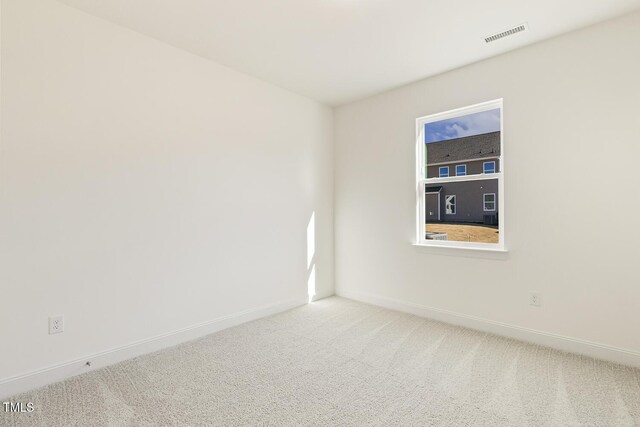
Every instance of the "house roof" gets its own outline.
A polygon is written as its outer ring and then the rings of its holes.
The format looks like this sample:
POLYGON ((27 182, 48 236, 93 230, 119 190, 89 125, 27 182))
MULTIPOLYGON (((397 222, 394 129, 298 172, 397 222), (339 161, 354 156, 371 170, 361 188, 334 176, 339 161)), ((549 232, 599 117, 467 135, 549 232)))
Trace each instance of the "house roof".
POLYGON ((442 186, 432 186, 430 187, 425 187, 425 193, 432 193, 439 192, 442 190, 442 186))
POLYGON ((450 162, 479 159, 483 158, 500 156, 500 131, 482 134, 426 144, 427 160, 427 165, 450 162))

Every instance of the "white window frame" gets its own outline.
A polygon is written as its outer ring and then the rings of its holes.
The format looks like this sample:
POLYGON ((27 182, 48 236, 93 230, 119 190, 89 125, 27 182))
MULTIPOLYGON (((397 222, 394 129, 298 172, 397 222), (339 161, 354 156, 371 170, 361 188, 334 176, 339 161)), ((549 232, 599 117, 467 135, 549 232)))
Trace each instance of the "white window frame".
POLYGON ((496 205, 496 193, 483 193, 483 211, 486 212, 495 212, 497 203, 496 205), (486 196, 487 196, 489 195, 493 196, 493 201, 491 202, 487 202, 486 200, 486 196), (486 206, 487 203, 493 203, 494 208, 492 209, 487 209, 486 206))
POLYGON ((456 165, 455 166, 455 176, 466 176, 467 174, 467 165, 465 164, 458 164, 456 165), (464 173, 462 174, 458 174, 458 167, 461 166, 464 168, 464 173))
MULTIPOLYGON (((504 142, 503 99, 494 100, 430 115, 416 119, 416 233, 414 246, 438 247, 487 251, 506 252, 505 226, 504 185, 505 157, 504 142), (500 109, 500 155, 499 159, 500 169, 491 174, 484 173, 461 176, 455 176, 431 178, 426 178, 425 139, 425 125, 429 123, 494 109, 500 109), (499 242, 495 244, 491 243, 469 242, 441 240, 427 240, 425 236, 425 187, 451 182, 474 180, 498 180, 497 202, 495 206, 498 210, 499 234, 499 242)), ((457 196, 456 198, 456 213, 457 211, 457 196)))
POLYGON ((438 169, 438 177, 441 178, 445 178, 450 176, 450 167, 448 166, 440 166, 438 169), (442 170, 445 169, 447 170, 447 175, 445 176, 442 175, 442 170))
POLYGON ((496 172, 496 161, 494 160, 492 161, 487 161, 483 162, 483 174, 495 174, 496 172), (489 164, 492 163, 493 165, 493 172, 485 172, 485 165, 489 164))
POLYGON ((450 195, 445 195, 445 215, 456 215, 457 213, 457 199, 456 195, 454 195, 448 194, 450 195), (453 212, 448 212, 447 209, 447 198, 448 198, 452 197, 452 201, 451 205, 453 208, 453 212))

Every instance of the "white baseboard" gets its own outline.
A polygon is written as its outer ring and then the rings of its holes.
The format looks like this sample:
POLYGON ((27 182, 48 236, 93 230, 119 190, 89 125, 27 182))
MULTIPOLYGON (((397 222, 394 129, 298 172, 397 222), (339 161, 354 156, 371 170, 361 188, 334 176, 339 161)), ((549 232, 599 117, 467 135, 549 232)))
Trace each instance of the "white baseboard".
POLYGON ((342 297, 378 306, 477 330, 549 347, 568 352, 575 353, 595 358, 635 367, 640 367, 640 352, 630 350, 584 340, 536 330, 517 326, 459 313, 392 299, 363 292, 338 290, 336 294, 342 297))
POLYGON ((209 321, 112 349, 89 355, 45 368, 0 380, 0 400, 71 377, 165 348, 202 337, 215 332, 250 321, 288 310, 307 303, 306 298, 297 298, 222 317, 209 321), (85 365, 90 360, 91 366, 85 365))

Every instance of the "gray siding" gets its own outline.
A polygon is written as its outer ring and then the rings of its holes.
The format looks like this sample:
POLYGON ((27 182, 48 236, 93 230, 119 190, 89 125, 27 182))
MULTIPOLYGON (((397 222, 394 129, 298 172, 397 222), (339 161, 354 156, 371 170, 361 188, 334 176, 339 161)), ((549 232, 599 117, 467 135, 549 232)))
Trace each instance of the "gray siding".
MULTIPOLYGON (((443 187, 440 193, 440 222, 484 223, 484 215, 498 215, 498 208, 499 200, 497 179, 482 180, 446 183, 440 185, 443 187), (495 193, 495 211, 484 211, 483 196, 486 193, 495 193), (446 214, 446 195, 456 195, 456 214, 446 214)), ((429 208, 433 208, 431 201, 429 208)))
POLYGON ((443 199, 441 199, 439 203, 439 198, 442 198, 441 193, 429 193, 425 195, 425 218, 427 222, 434 222, 442 220, 442 212, 438 215, 443 199))

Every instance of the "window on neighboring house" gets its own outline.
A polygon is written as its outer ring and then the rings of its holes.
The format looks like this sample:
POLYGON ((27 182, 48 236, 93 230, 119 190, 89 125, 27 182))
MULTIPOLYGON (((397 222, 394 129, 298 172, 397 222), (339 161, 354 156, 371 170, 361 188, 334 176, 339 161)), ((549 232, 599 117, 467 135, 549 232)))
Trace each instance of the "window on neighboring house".
POLYGON ((483 163, 483 173, 488 174, 492 174, 496 172, 495 165, 496 167, 496 165, 495 161, 489 161, 483 163))
POLYGON ((446 214, 451 215, 455 215, 456 213, 456 196, 454 195, 446 195, 445 198, 445 210, 446 214))
POLYGON ((483 194, 483 210, 486 211, 495 211, 495 201, 496 197, 495 193, 487 193, 483 194))
POLYGON ((417 195, 418 199, 417 244, 423 245, 494 250, 505 250, 504 217, 504 170, 502 127, 502 100, 497 100, 436 114, 417 119, 417 195))

